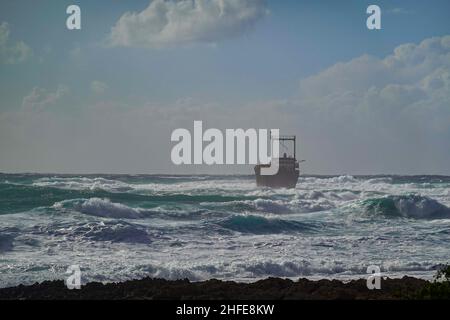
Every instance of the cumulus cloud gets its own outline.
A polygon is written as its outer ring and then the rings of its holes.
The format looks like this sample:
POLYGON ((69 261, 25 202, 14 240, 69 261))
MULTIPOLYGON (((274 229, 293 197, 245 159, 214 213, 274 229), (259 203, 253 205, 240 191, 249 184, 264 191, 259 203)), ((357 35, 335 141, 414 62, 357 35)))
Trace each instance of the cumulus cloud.
MULTIPOLYGON (((302 102, 307 102, 310 108, 327 112, 337 111, 341 114, 349 115, 356 112, 363 113, 370 117, 382 109, 388 117, 396 113, 409 113, 420 110, 431 111, 435 104, 444 102, 450 99, 450 36, 426 39, 419 44, 405 44, 396 48, 392 54, 382 59, 365 55, 344 63, 339 63, 318 74, 301 81, 300 86, 300 94, 302 102), (350 112, 341 113, 346 110, 350 112)), ((441 111, 450 112, 450 106, 441 111)), ((428 117, 437 116, 433 112, 428 117)))
POLYGON ((214 43, 223 39, 241 34, 268 13, 264 0, 153 0, 146 9, 139 13, 128 12, 123 15, 112 29, 110 37, 110 41, 113 46, 128 46, 156 48, 201 42, 214 43))
POLYGON ((0 26, 0 63, 9 64, 15 64, 20 63, 24 61, 31 56, 31 50, 25 43, 21 41, 14 43, 11 42, 10 38, 10 29, 8 23, 4 22, 0 26))
POLYGON ((383 58, 365 55, 344 63, 339 63, 315 75, 301 81, 298 99, 287 107, 291 113, 296 114, 298 119, 298 126, 307 137, 313 141, 315 136, 326 141, 319 152, 310 146, 317 158, 318 163, 331 169, 333 165, 320 157, 335 158, 347 172, 429 172, 433 171, 449 173, 448 164, 450 160, 450 36, 427 38, 419 44, 404 44, 396 48, 393 53, 383 58))
MULTIPOLYGON (((0 150, 9 150, 0 155, 5 167, 20 170, 89 172, 212 173, 253 172, 250 167, 176 167, 170 164, 170 133, 177 128, 192 128, 193 120, 204 120, 204 128, 280 128, 283 134, 294 134, 298 136, 299 158, 308 160, 301 166, 307 173, 344 174, 394 173, 399 174, 450 174, 450 54, 450 36, 427 39, 418 44, 402 44, 386 57, 363 56, 336 64, 300 82, 298 96, 274 101, 256 101, 243 105, 198 101, 189 98, 165 104, 123 105, 116 101, 110 102, 106 100, 82 111, 76 118, 63 118, 58 114, 47 112, 8 116, 0 114, 0 150)), ((40 88, 32 96, 42 97, 30 101, 55 101, 45 98, 50 92, 40 93, 40 88)))
POLYGON ((48 107, 52 106, 69 93, 69 88, 63 85, 59 85, 55 91, 50 91, 46 89, 38 87, 33 88, 33 89, 28 95, 23 98, 22 106, 24 111, 34 111, 38 112, 43 111, 48 107))
POLYGON ((91 89, 94 93, 98 94, 102 94, 105 93, 108 89, 109 88, 107 84, 103 82, 96 80, 95 80, 91 82, 91 89))

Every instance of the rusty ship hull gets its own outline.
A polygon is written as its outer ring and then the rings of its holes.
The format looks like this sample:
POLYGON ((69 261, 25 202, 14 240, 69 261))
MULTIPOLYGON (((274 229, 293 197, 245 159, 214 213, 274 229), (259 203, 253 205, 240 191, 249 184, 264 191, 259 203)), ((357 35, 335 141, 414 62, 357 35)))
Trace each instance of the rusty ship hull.
POLYGON ((273 175, 261 175, 261 168, 268 167, 271 165, 269 164, 265 165, 261 164, 255 166, 256 184, 260 187, 283 188, 295 188, 297 183, 300 172, 299 171, 299 165, 295 158, 279 158, 279 169, 277 174, 273 175))

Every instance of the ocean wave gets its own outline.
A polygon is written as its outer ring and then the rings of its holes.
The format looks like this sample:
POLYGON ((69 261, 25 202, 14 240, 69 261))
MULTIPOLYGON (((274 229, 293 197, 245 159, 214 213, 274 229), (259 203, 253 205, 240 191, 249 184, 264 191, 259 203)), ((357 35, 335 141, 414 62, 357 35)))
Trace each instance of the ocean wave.
MULTIPOLYGON (((131 207, 121 203, 112 202, 109 198, 95 198, 66 200, 54 203, 51 208, 57 210, 72 210, 87 215, 105 218, 120 219, 135 219, 156 218, 166 220, 192 220, 204 218, 208 218, 221 217, 229 211, 231 202, 217 203, 202 203, 198 204, 188 203, 167 203, 163 202, 158 206, 150 208, 131 207), (221 211, 226 210, 226 212, 221 211)), ((240 210, 244 210, 241 204, 233 203, 232 207, 240 210)))
POLYGON ((4 234, 0 233, 0 253, 12 250, 13 246, 14 236, 10 234, 4 234))
POLYGON ((6 226, 8 227, 1 227, 0 225, 0 253, 12 250, 14 246, 14 242, 16 238, 20 233, 20 229, 16 227, 12 227, 6 226))
POLYGON ((44 177, 38 179, 32 183, 32 186, 43 187, 49 187, 72 190, 92 190, 90 191, 99 190, 112 191, 112 190, 120 192, 129 191, 133 189, 130 185, 124 182, 117 180, 106 179, 101 177, 90 178, 86 177, 44 177))
POLYGON ((65 208, 69 206, 75 210, 84 214, 101 217, 121 219, 119 218, 136 219, 145 217, 145 213, 142 209, 138 208, 133 208, 120 203, 112 203, 109 199, 103 198, 91 198, 89 199, 82 199, 68 200, 55 203, 52 207, 56 209, 65 208))
POLYGON ((291 211, 287 204, 280 200, 279 201, 275 200, 265 199, 257 199, 253 201, 253 204, 256 210, 264 212, 275 213, 290 213, 291 211))
POLYGON ((338 262, 329 262, 328 264, 316 265, 308 261, 274 261, 269 260, 265 261, 260 261, 241 266, 246 273, 250 273, 252 277, 261 278, 269 276, 284 277, 290 277, 309 276, 315 274, 320 274, 325 275, 336 274, 350 271, 357 274, 362 274, 366 271, 360 267, 354 267, 350 270, 346 269, 344 265, 338 262))
POLYGON ((393 179, 390 177, 379 177, 375 178, 372 178, 365 181, 366 184, 379 184, 384 183, 389 184, 393 182, 393 179))
MULTIPOLYGON (((327 278, 328 277, 336 278, 340 275, 346 278, 353 276, 365 277, 367 274, 367 265, 356 261, 350 264, 337 260, 320 261, 314 260, 298 260, 294 259, 286 261, 274 261, 269 259, 261 261, 249 261, 239 266, 243 273, 253 278, 280 277, 289 277, 287 278, 318 276, 327 278)), ((382 273, 389 274, 419 272, 426 272, 436 269, 436 264, 432 262, 426 261, 421 263, 412 261, 403 261, 391 260, 393 261, 383 262, 379 264, 382 273)))
POLYGON ((305 213, 322 211, 331 209, 335 207, 333 203, 325 199, 313 200, 304 200, 300 199, 288 200, 275 200, 258 198, 254 200, 232 200, 235 198, 225 199, 220 196, 212 196, 211 198, 200 197, 201 200, 209 200, 213 202, 199 202, 182 201, 171 203, 162 201, 160 206, 149 209, 138 207, 131 207, 121 203, 112 202, 109 198, 101 198, 77 199, 58 202, 53 205, 54 209, 65 208, 70 208, 81 213, 88 215, 108 218, 123 219, 160 218, 165 219, 177 218, 175 219, 187 219, 207 217, 217 217, 225 214, 250 212, 271 214, 305 213))
POLYGON ((351 175, 342 175, 338 176, 330 176, 304 177, 300 177, 299 182, 313 183, 330 184, 340 184, 355 183, 360 182, 360 180, 351 175))
POLYGON ((362 203, 366 213, 386 216, 389 217, 400 217, 420 219, 441 219, 450 218, 450 208, 431 198, 414 194, 412 195, 388 196, 380 198, 375 198, 364 200, 362 203))
POLYGON ((221 227, 231 230, 243 233, 260 234, 265 234, 289 232, 294 232, 311 231, 315 229, 313 227, 305 223, 290 220, 286 220, 274 218, 266 218, 261 216, 251 215, 235 215, 224 220, 218 223, 221 227))
POLYGON ((348 183, 353 183, 358 182, 358 179, 351 175, 345 175, 341 176, 330 178, 328 180, 333 183, 339 183, 337 184, 348 183))
POLYGON ((139 243, 146 244, 151 242, 150 235, 144 230, 134 225, 124 222, 107 224, 103 223, 97 223, 84 225, 71 229, 74 235, 80 234, 86 239, 94 241, 107 241, 114 242, 135 243, 139 243))
POLYGON ((36 226, 32 229, 31 233, 35 235, 43 235, 48 236, 66 241, 103 241, 112 242, 135 243, 142 243, 146 244, 151 242, 151 238, 149 233, 143 227, 123 221, 99 221, 97 222, 81 222, 68 225, 56 223, 50 224, 43 226, 36 226))
POLYGON ((229 211, 237 213, 249 212, 273 214, 306 213, 328 210, 334 208, 335 206, 332 202, 325 199, 312 200, 306 199, 298 199, 296 197, 290 201, 290 198, 286 199, 272 199, 260 198, 253 200, 233 201, 229 202, 207 203, 202 203, 202 207, 213 208, 216 210, 229 211))
POLYGON ((89 190, 83 191, 76 190, 62 189, 51 187, 37 186, 26 184, 16 184, 0 185, 0 213, 1 214, 23 212, 42 207, 49 207, 56 203, 70 202, 70 199, 99 198, 112 198, 121 201, 145 201, 149 197, 141 195, 124 193, 110 193, 103 191, 93 191, 89 190))
POLYGON ((251 190, 255 187, 253 181, 243 180, 231 177, 228 179, 216 177, 212 180, 207 177, 200 177, 186 182, 187 178, 181 176, 177 179, 157 176, 150 176, 138 179, 130 179, 130 176, 123 177, 123 179, 113 179, 114 177, 107 178, 103 177, 56 177, 42 177, 34 181, 31 185, 38 187, 49 187, 67 190, 76 190, 80 191, 84 190, 95 191, 118 192, 129 192, 139 194, 147 194, 176 193, 183 189, 183 194, 197 194, 200 192, 222 191, 227 192, 235 190, 251 190))

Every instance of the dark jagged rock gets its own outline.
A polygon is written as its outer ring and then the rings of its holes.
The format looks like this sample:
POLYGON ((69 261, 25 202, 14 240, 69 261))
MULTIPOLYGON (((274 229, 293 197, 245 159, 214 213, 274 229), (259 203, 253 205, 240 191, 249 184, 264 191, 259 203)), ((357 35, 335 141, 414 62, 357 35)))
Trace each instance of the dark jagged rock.
POLYGON ((192 282, 185 280, 167 281, 169 280, 145 278, 141 280, 133 280, 120 283, 89 283, 80 290, 68 290, 63 281, 47 281, 29 286, 20 285, 16 287, 0 289, 0 299, 63 300, 76 300, 145 299, 162 300, 166 299, 183 300, 189 300, 212 299, 216 300, 235 299, 265 300, 270 299, 315 299, 344 299, 348 300, 363 299, 408 299, 423 288, 427 281, 410 277, 404 277, 400 279, 383 279, 381 290, 367 290, 366 279, 354 280, 346 283, 336 280, 325 280, 313 281, 306 279, 300 279, 296 281, 278 278, 270 278, 252 283, 238 283, 231 281, 210 280, 201 282, 192 282))

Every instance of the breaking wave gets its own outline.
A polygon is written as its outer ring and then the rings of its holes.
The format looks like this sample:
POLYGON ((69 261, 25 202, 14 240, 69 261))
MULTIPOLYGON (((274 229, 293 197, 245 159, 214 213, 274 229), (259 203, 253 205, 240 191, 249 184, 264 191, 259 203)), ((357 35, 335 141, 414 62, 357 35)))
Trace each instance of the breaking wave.
POLYGON ((57 269, 62 278, 68 265, 75 262, 83 266, 83 279, 115 281, 151 276, 171 279, 188 278, 192 280, 218 279, 251 281, 271 276, 324 278, 341 278, 365 277, 368 264, 380 265, 384 273, 397 276, 412 275, 428 278, 435 274, 434 266, 446 263, 450 238, 450 176, 301 176, 295 189, 257 188, 253 176, 171 176, 125 175, 49 176, 32 174, 22 175, 0 175, 0 256, 6 257, 0 265, 0 288, 9 284, 31 283, 55 278, 57 269))
POLYGON ((145 217, 145 212, 141 209, 137 208, 133 208, 120 203, 112 203, 109 199, 95 198, 91 198, 89 199, 80 199, 64 201, 55 203, 52 207, 57 209, 69 207, 73 207, 73 209, 84 214, 101 217, 114 218, 118 219, 123 218, 132 219, 136 219, 145 217))
POLYGON ((420 219, 441 219, 450 218, 450 208, 431 198, 425 196, 415 195, 409 195, 393 196, 392 195, 381 198, 368 199, 363 201, 363 206, 367 213, 392 217, 402 217, 420 219))
POLYGON ((234 201, 228 202, 206 203, 201 203, 202 207, 217 210, 221 210, 227 212, 233 212, 237 213, 246 212, 264 213, 275 214, 306 213, 323 211, 331 209, 335 207, 335 204, 331 201, 324 197, 317 199, 297 197, 291 200, 289 199, 283 199, 273 200, 264 198, 260 198, 253 200, 234 201))
POLYGON ((45 226, 38 226, 34 227, 32 233, 36 235, 42 235, 51 236, 57 239, 74 241, 78 240, 107 242, 138 243, 151 243, 150 235, 143 227, 123 221, 97 221, 95 222, 80 222, 70 226, 66 225, 52 224, 45 226))
POLYGON ((134 225, 123 222, 118 223, 110 224, 101 223, 97 223, 79 226, 73 229, 72 231, 74 235, 81 234, 83 238, 88 239, 94 241, 108 241, 113 242, 136 243, 149 243, 151 242, 149 234, 144 230, 134 225))

